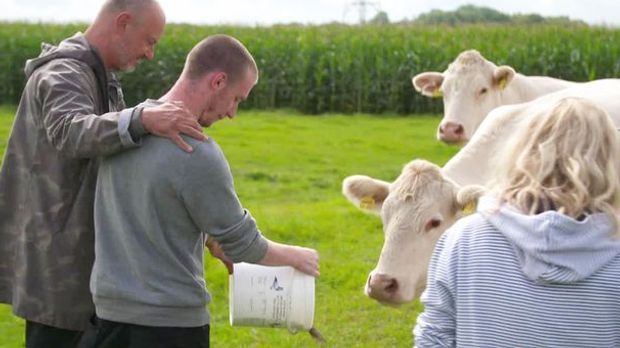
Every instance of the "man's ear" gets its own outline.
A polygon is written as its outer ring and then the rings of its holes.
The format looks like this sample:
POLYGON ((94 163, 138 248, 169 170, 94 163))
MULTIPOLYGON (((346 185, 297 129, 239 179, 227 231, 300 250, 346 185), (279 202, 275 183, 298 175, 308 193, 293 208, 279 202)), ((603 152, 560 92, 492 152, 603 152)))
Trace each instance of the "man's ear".
POLYGON ((116 21, 115 19, 116 26, 119 31, 123 32, 126 30, 127 26, 131 21, 133 17, 132 16, 129 12, 122 12, 116 16, 116 21))
POLYGON ((221 71, 217 71, 212 74, 210 78, 210 84, 213 90, 220 90, 226 87, 228 80, 227 74, 221 71))

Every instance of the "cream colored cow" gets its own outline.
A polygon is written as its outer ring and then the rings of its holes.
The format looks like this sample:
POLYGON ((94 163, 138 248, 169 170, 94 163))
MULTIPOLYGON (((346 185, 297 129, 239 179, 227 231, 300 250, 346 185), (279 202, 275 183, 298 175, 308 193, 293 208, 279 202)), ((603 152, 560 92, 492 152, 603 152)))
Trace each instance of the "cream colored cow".
POLYGON ((396 304, 408 302, 419 296, 426 286, 426 272, 434 246, 446 227, 452 224, 459 217, 462 207, 456 200, 458 188, 450 179, 444 178, 439 167, 425 160, 414 160, 406 165, 397 180, 391 183, 360 175, 350 176, 343 181, 343 194, 354 204, 364 210, 379 214, 382 220, 385 240, 377 266, 369 275, 365 290, 367 295, 383 303, 396 304))
POLYGON ((383 303, 398 304, 411 301, 419 297, 426 284, 427 267, 435 244, 440 235, 460 217, 463 207, 480 193, 491 178, 496 156, 500 156, 511 135, 531 117, 535 117, 549 108, 562 98, 573 96, 587 98, 604 108, 610 115, 615 125, 620 127, 620 81, 600 80, 595 83, 577 86, 556 92, 527 103, 500 107, 492 111, 471 140, 451 159, 442 168, 423 160, 415 160, 406 165, 398 179, 392 183, 359 175, 346 178, 343 183, 343 194, 354 204, 363 210, 380 214, 382 219, 385 238, 383 247, 377 266, 370 274, 366 286, 367 295, 383 303), (464 186, 476 184, 481 186, 464 186))
POLYGON ((461 53, 448 67, 443 73, 437 72, 424 72, 413 77, 412 82, 416 90, 426 96, 433 97, 443 96, 444 110, 444 116, 438 128, 437 138, 442 141, 450 143, 465 143, 470 139, 487 114, 498 106, 527 102, 543 95, 576 85, 577 83, 549 77, 537 76, 526 76, 518 73, 510 66, 498 66, 484 58, 480 53, 474 50, 469 50, 461 53))

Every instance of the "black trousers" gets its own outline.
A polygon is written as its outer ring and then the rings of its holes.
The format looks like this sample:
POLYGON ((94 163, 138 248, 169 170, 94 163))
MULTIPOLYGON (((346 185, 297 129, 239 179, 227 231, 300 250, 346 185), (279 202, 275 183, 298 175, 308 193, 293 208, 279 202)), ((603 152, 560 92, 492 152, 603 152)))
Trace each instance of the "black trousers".
POLYGON ((26 348, 48 348, 52 347, 57 348, 76 348, 83 333, 82 331, 76 331, 61 329, 46 325, 30 321, 26 321, 26 348))
POLYGON ((159 327, 145 326, 115 322, 97 318, 93 327, 85 332, 78 347, 81 348, 209 348, 210 330, 210 325, 198 327, 159 327))

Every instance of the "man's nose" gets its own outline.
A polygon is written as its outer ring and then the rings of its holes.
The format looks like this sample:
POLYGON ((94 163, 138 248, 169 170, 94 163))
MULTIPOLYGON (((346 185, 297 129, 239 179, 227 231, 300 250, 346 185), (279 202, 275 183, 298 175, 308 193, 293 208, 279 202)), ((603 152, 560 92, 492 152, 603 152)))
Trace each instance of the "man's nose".
POLYGON ((236 115, 237 107, 235 106, 233 106, 226 114, 227 117, 231 119, 236 115))
POLYGON ((151 60, 154 58, 154 50, 149 48, 150 49, 147 49, 145 53, 144 58, 150 61, 151 60))

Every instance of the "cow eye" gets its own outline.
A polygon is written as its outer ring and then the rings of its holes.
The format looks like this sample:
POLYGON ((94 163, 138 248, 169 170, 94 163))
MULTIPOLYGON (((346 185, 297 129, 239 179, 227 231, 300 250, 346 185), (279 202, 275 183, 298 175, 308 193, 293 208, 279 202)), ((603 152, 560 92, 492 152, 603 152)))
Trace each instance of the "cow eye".
POLYGON ((427 223, 425 227, 425 231, 427 232, 431 230, 440 226, 442 222, 440 219, 434 218, 430 220, 427 223))
POLYGON ((483 88, 479 91, 479 95, 483 95, 483 94, 487 93, 487 88, 483 88))

